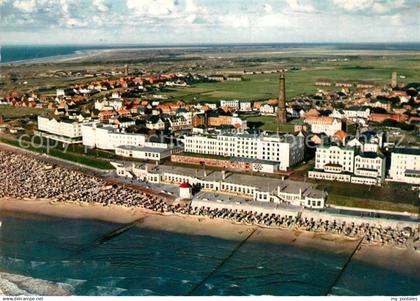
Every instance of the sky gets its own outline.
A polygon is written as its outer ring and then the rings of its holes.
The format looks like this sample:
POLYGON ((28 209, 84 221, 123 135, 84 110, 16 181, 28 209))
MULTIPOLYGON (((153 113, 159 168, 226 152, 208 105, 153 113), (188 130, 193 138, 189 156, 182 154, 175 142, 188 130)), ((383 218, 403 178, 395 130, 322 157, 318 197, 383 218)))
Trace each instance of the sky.
POLYGON ((420 42, 420 5, 418 0, 0 0, 0 44, 160 44, 247 43, 358 42, 420 42))

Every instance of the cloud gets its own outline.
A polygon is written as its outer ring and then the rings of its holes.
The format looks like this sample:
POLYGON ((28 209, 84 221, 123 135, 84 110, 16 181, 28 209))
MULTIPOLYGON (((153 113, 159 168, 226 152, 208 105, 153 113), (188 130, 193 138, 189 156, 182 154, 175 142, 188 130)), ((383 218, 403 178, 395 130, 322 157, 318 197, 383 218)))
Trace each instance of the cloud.
POLYGON ((232 42, 325 42, 345 41, 364 42, 418 40, 419 27, 418 10, 416 10, 417 0, 328 0, 324 1, 304 0, 249 0, 245 1, 229 0, 6 0, 0 0, 0 41, 6 41, 11 43, 69 41, 75 42, 98 41, 105 37, 107 42, 157 43, 232 42))
POLYGON ((292 10, 299 12, 304 12, 311 13, 309 12, 314 12, 317 10, 309 3, 303 3, 299 0, 286 0, 287 3, 292 10))
POLYGON ((390 11, 397 9, 403 8, 405 5, 405 0, 395 0, 391 2, 375 2, 372 6, 373 11, 376 13, 380 14, 387 13, 390 11))
POLYGON ((105 12, 109 11, 110 8, 109 5, 105 4, 105 1, 103 0, 92 0, 92 5, 100 12, 105 12))
POLYGON ((185 21, 186 19, 188 23, 204 23, 210 21, 210 18, 209 13, 207 7, 202 5, 198 5, 192 0, 186 0, 185 3, 185 8, 183 12, 180 14, 185 14, 185 21))
POLYGON ((175 11, 177 1, 173 0, 140 0, 142 1, 136 0, 127 0, 126 4, 128 8, 133 11, 136 15, 159 16, 169 15, 175 11))
POLYGON ((278 13, 274 13, 276 14, 270 14, 263 16, 258 19, 256 23, 256 27, 264 27, 268 28, 272 27, 281 28, 286 28, 291 27, 290 17, 289 19, 285 14, 278 13))
POLYGON ((375 13, 380 14, 387 13, 393 10, 401 8, 405 6, 405 0, 381 0, 383 1, 375 0, 333 0, 333 4, 348 11, 359 11, 364 10, 371 11, 375 13))
POLYGON ((263 5, 263 9, 265 13, 272 13, 273 11, 273 10, 272 6, 266 3, 263 5))
POLYGON ((36 9, 36 5, 35 0, 21 0, 13 3, 13 6, 19 10, 20 10, 26 13, 30 13, 32 12, 36 9))
POLYGON ((388 16, 380 16, 381 20, 385 23, 389 23, 391 25, 396 26, 400 26, 402 24, 402 20, 400 15, 398 14, 394 14, 396 15, 388 16))
POLYGON ((68 18, 63 20, 64 22, 63 21, 64 26, 69 27, 86 27, 88 25, 86 21, 83 21, 79 19, 75 18, 68 18))

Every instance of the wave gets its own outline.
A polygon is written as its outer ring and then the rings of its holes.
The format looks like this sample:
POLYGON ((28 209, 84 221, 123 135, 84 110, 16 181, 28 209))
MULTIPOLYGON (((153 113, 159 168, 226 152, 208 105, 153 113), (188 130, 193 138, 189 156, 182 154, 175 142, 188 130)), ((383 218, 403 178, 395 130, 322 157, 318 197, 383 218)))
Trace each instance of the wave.
POLYGON ((66 296, 71 295, 71 291, 74 290, 72 286, 68 284, 56 283, 49 281, 41 279, 34 278, 21 275, 2 272, 0 272, 0 294, 13 296, 22 295, 26 296, 30 295, 53 296, 66 296))
POLYGON ((110 287, 100 286, 96 286, 96 291, 94 295, 98 296, 117 296, 126 291, 128 290, 123 288, 117 287, 110 287))

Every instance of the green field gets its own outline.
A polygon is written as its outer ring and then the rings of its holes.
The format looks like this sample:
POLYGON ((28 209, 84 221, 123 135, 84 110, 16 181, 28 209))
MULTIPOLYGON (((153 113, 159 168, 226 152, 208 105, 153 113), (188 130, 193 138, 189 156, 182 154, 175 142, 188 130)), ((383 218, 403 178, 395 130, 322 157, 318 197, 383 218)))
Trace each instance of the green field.
POLYGON ((244 118, 248 121, 247 122, 248 127, 252 128, 256 127, 255 128, 263 130, 272 132, 276 132, 277 130, 280 132, 285 132, 289 133, 294 132, 294 124, 290 122, 277 126, 277 121, 275 116, 248 116, 244 118))
MULTIPOLYGON (((87 166, 105 170, 113 169, 113 166, 107 161, 81 154, 68 151, 63 151, 57 148, 49 149, 48 154, 50 156, 55 157, 87 166)), ((0 137, 0 142, 8 144, 14 146, 21 147, 17 140, 13 140, 8 138, 0 137)), ((42 146, 43 147, 36 147, 28 146, 28 150, 40 153, 47 153, 47 148, 42 146)))
POLYGON ((416 213, 420 213, 420 201, 418 198, 418 191, 417 193, 411 190, 409 185, 397 183, 386 183, 381 187, 355 184, 324 181, 315 181, 319 184, 317 188, 328 192, 328 203, 343 206, 377 209, 395 211, 406 211, 416 213))
POLYGON ((5 119, 10 119, 17 118, 29 115, 47 115, 49 110, 34 108, 20 107, 16 107, 8 105, 0 105, 0 115, 4 115, 5 119))
MULTIPOLYGON (((333 62, 327 61, 314 64, 306 63, 302 65, 300 70, 295 70, 289 71, 286 75, 286 90, 288 99, 298 95, 314 93, 317 89, 314 84, 319 79, 329 79, 333 81, 340 80, 354 80, 371 81, 381 85, 390 83, 391 74, 394 70, 400 75, 406 76, 397 80, 403 83, 420 82, 420 57, 416 56, 394 56, 392 57, 377 57, 353 58, 346 62, 333 62)), ((201 83, 193 85, 189 87, 172 89, 164 94, 175 98, 179 98, 191 102, 213 102, 223 99, 260 100, 274 98, 278 97, 278 74, 263 74, 259 75, 248 75, 244 76, 244 80, 239 82, 233 81, 229 81, 209 83, 201 83)))
POLYGON ((370 209, 391 211, 408 212, 418 214, 420 213, 419 207, 411 204, 395 203, 373 199, 359 198, 349 196, 335 195, 328 195, 328 204, 347 207, 352 207, 370 209))

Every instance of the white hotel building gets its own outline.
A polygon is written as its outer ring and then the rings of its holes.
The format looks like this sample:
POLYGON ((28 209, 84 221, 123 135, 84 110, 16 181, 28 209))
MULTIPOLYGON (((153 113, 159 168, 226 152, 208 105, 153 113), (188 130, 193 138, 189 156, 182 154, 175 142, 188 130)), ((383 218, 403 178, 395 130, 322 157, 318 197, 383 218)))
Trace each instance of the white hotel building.
POLYGON ((234 135, 222 134, 215 136, 187 136, 183 139, 185 152, 214 155, 218 156, 244 158, 259 160, 278 162, 280 170, 286 170, 291 166, 303 160, 304 156, 304 138, 292 135, 287 135, 279 136, 275 135, 271 136, 258 136, 247 134, 240 134, 234 135))
POLYGON ((379 185, 383 182, 385 175, 385 159, 383 155, 379 153, 369 152, 359 152, 356 148, 347 146, 325 145, 317 147, 315 161, 315 170, 309 172, 308 174, 310 178, 356 183, 356 184, 379 185))
POLYGON ((59 120, 52 118, 51 119, 46 117, 38 116, 38 130, 37 134, 43 137, 49 138, 65 143, 73 144, 82 142, 82 134, 81 127, 82 123, 80 123, 74 120, 68 119, 63 118, 59 120))
POLYGON ((420 149, 416 148, 395 148, 391 154, 391 164, 389 172, 389 180, 399 182, 403 182, 411 184, 420 185, 420 149))
POLYGON ((83 139, 83 145, 84 145, 90 148, 95 148, 107 150, 115 150, 119 146, 125 145, 134 146, 144 146, 146 142, 147 136, 142 134, 137 134, 127 133, 122 130, 113 127, 108 125, 103 125, 95 122, 93 123, 83 124, 81 128, 83 139))

